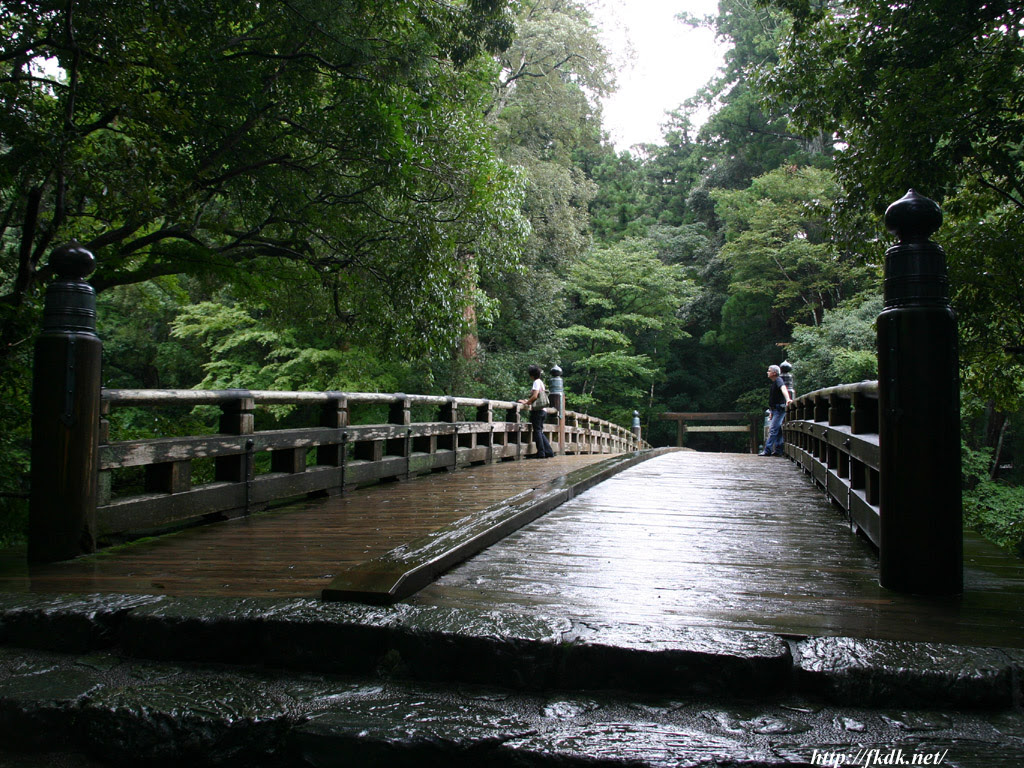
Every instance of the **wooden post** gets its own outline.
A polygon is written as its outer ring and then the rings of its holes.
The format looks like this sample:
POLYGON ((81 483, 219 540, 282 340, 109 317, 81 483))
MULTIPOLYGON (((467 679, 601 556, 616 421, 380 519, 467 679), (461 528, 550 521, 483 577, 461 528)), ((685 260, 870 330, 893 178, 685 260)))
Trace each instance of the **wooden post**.
MULTIPOLYGON (((335 397, 330 397, 323 406, 321 412, 320 425, 330 429, 343 430, 349 426, 349 414, 348 401, 346 397, 339 395, 335 397)), ((343 442, 320 445, 317 449, 317 466, 323 466, 342 467, 345 461, 345 446, 343 442)))
POLYGON ((878 318, 880 486, 880 584, 888 589, 919 594, 954 594, 962 591, 962 519, 958 359, 956 322, 949 301, 945 256, 942 248, 928 239, 941 226, 942 214, 936 203, 912 191, 888 208, 885 218, 887 228, 898 236, 900 242, 886 251, 885 263, 885 308, 878 318))
POLYGON ((487 448, 487 454, 486 463, 492 463, 495 461, 494 440, 493 415, 493 406, 489 401, 485 401, 483 404, 477 407, 476 420, 487 425, 490 431, 478 434, 477 445, 484 444, 487 448))
POLYGON ((406 459, 406 469, 403 475, 395 475, 382 480, 395 480, 408 479, 410 475, 409 466, 411 447, 411 400, 404 394, 396 394, 396 400, 390 405, 388 423, 405 426, 406 430, 404 436, 385 440, 384 456, 398 456, 406 459))
POLYGON ((562 377, 563 372, 560 366, 556 365, 550 369, 550 377, 549 382, 550 386, 549 399, 550 406, 556 408, 558 443, 557 455, 565 455, 565 404, 564 381, 562 377))
MULTIPOLYGON (((243 436, 254 434, 254 422, 255 400, 247 390, 237 390, 238 396, 222 404, 218 431, 222 434, 243 436)), ((238 454, 216 457, 215 462, 215 480, 230 482, 251 482, 253 478, 252 456, 251 449, 247 446, 244 452, 238 454)))
POLYGON ((91 252, 74 242, 56 249, 49 258, 58 278, 47 288, 43 318, 43 329, 35 345, 32 403, 31 483, 28 558, 31 562, 52 562, 95 551, 102 343, 96 333, 95 291, 84 279, 93 271, 95 260, 91 252))
MULTIPOLYGON (((446 469, 453 470, 458 467, 458 443, 457 426, 454 426, 451 434, 441 435, 437 439, 437 447, 441 450, 450 450, 452 454, 451 465, 446 469)), ((438 414, 438 421, 456 425, 459 417, 458 409, 454 397, 449 397, 446 402, 440 406, 438 414)))

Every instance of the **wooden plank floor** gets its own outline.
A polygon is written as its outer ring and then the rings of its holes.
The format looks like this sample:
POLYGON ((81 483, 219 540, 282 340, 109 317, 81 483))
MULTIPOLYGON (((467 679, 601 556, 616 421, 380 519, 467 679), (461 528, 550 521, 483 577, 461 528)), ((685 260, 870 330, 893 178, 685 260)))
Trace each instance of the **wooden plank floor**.
POLYGON ((593 626, 702 627, 766 631, 789 635, 844 636, 943 642, 984 646, 1024 647, 1024 564, 974 536, 966 537, 965 595, 955 598, 917 598, 887 591, 877 585, 877 557, 870 545, 851 534, 841 515, 790 461, 746 455, 679 452, 656 458, 623 472, 560 507, 463 564, 407 601, 414 603, 566 616, 593 626))
POLYGON ((361 488, 342 496, 320 499, 257 515, 191 529, 63 563, 27 568, 23 548, 0 555, 0 591, 36 592, 125 593, 191 595, 317 597, 343 566, 369 559, 445 525, 473 511, 484 508, 608 456, 584 455, 476 466, 404 481, 361 488))

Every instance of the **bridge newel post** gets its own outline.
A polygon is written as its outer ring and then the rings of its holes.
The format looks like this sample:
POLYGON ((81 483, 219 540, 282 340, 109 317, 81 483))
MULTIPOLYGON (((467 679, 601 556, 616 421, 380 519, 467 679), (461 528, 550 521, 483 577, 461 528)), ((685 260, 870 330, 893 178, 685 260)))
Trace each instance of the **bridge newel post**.
POLYGON ((962 591, 962 522, 958 352, 956 321, 950 302, 944 249, 929 239, 942 223, 942 214, 937 204, 911 190, 886 210, 886 227, 900 239, 885 255, 885 307, 877 320, 879 381, 880 505, 880 584, 886 588, 915 594, 955 594, 962 591))
POLYGON ((54 249, 49 261, 58 278, 47 287, 43 317, 43 329, 35 344, 32 399, 31 487, 29 522, 28 556, 29 562, 52 562, 95 551, 98 486, 102 344, 96 332, 96 292, 85 280, 95 267, 94 255, 75 241, 54 249))
POLYGON ((634 410, 631 428, 632 434, 635 440, 635 449, 639 449, 641 441, 641 424, 640 415, 638 410, 634 410))
POLYGON ((557 410, 558 455, 565 455, 565 406, 564 383, 562 376, 563 371, 560 366, 556 365, 550 369, 550 383, 549 401, 551 406, 557 410))

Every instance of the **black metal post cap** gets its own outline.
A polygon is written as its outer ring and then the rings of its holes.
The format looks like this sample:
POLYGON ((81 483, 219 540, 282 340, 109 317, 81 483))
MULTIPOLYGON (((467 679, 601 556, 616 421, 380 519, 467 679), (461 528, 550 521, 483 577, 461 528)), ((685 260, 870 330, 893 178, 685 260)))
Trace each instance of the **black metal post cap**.
POLYGON ((897 236, 901 242, 924 242, 939 229, 943 220, 942 211, 936 202, 919 194, 911 188, 905 196, 891 204, 886 211, 884 218, 887 230, 897 236))
POLYGON ((73 240, 58 247, 51 253, 50 264, 55 271, 59 279, 69 281, 81 281, 94 271, 96 260, 94 255, 77 241, 73 240))

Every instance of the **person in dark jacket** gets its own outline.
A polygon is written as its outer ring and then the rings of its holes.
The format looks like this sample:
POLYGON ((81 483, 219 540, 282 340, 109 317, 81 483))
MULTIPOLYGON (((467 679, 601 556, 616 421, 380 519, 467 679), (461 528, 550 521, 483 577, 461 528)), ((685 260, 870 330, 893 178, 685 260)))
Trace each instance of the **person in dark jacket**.
POLYGON ((764 451, 758 455, 767 456, 783 456, 783 449, 782 425, 785 415, 786 407, 792 398, 785 384, 780 376, 781 370, 778 365, 769 365, 767 373, 770 383, 768 403, 770 414, 769 434, 764 447, 764 451))

